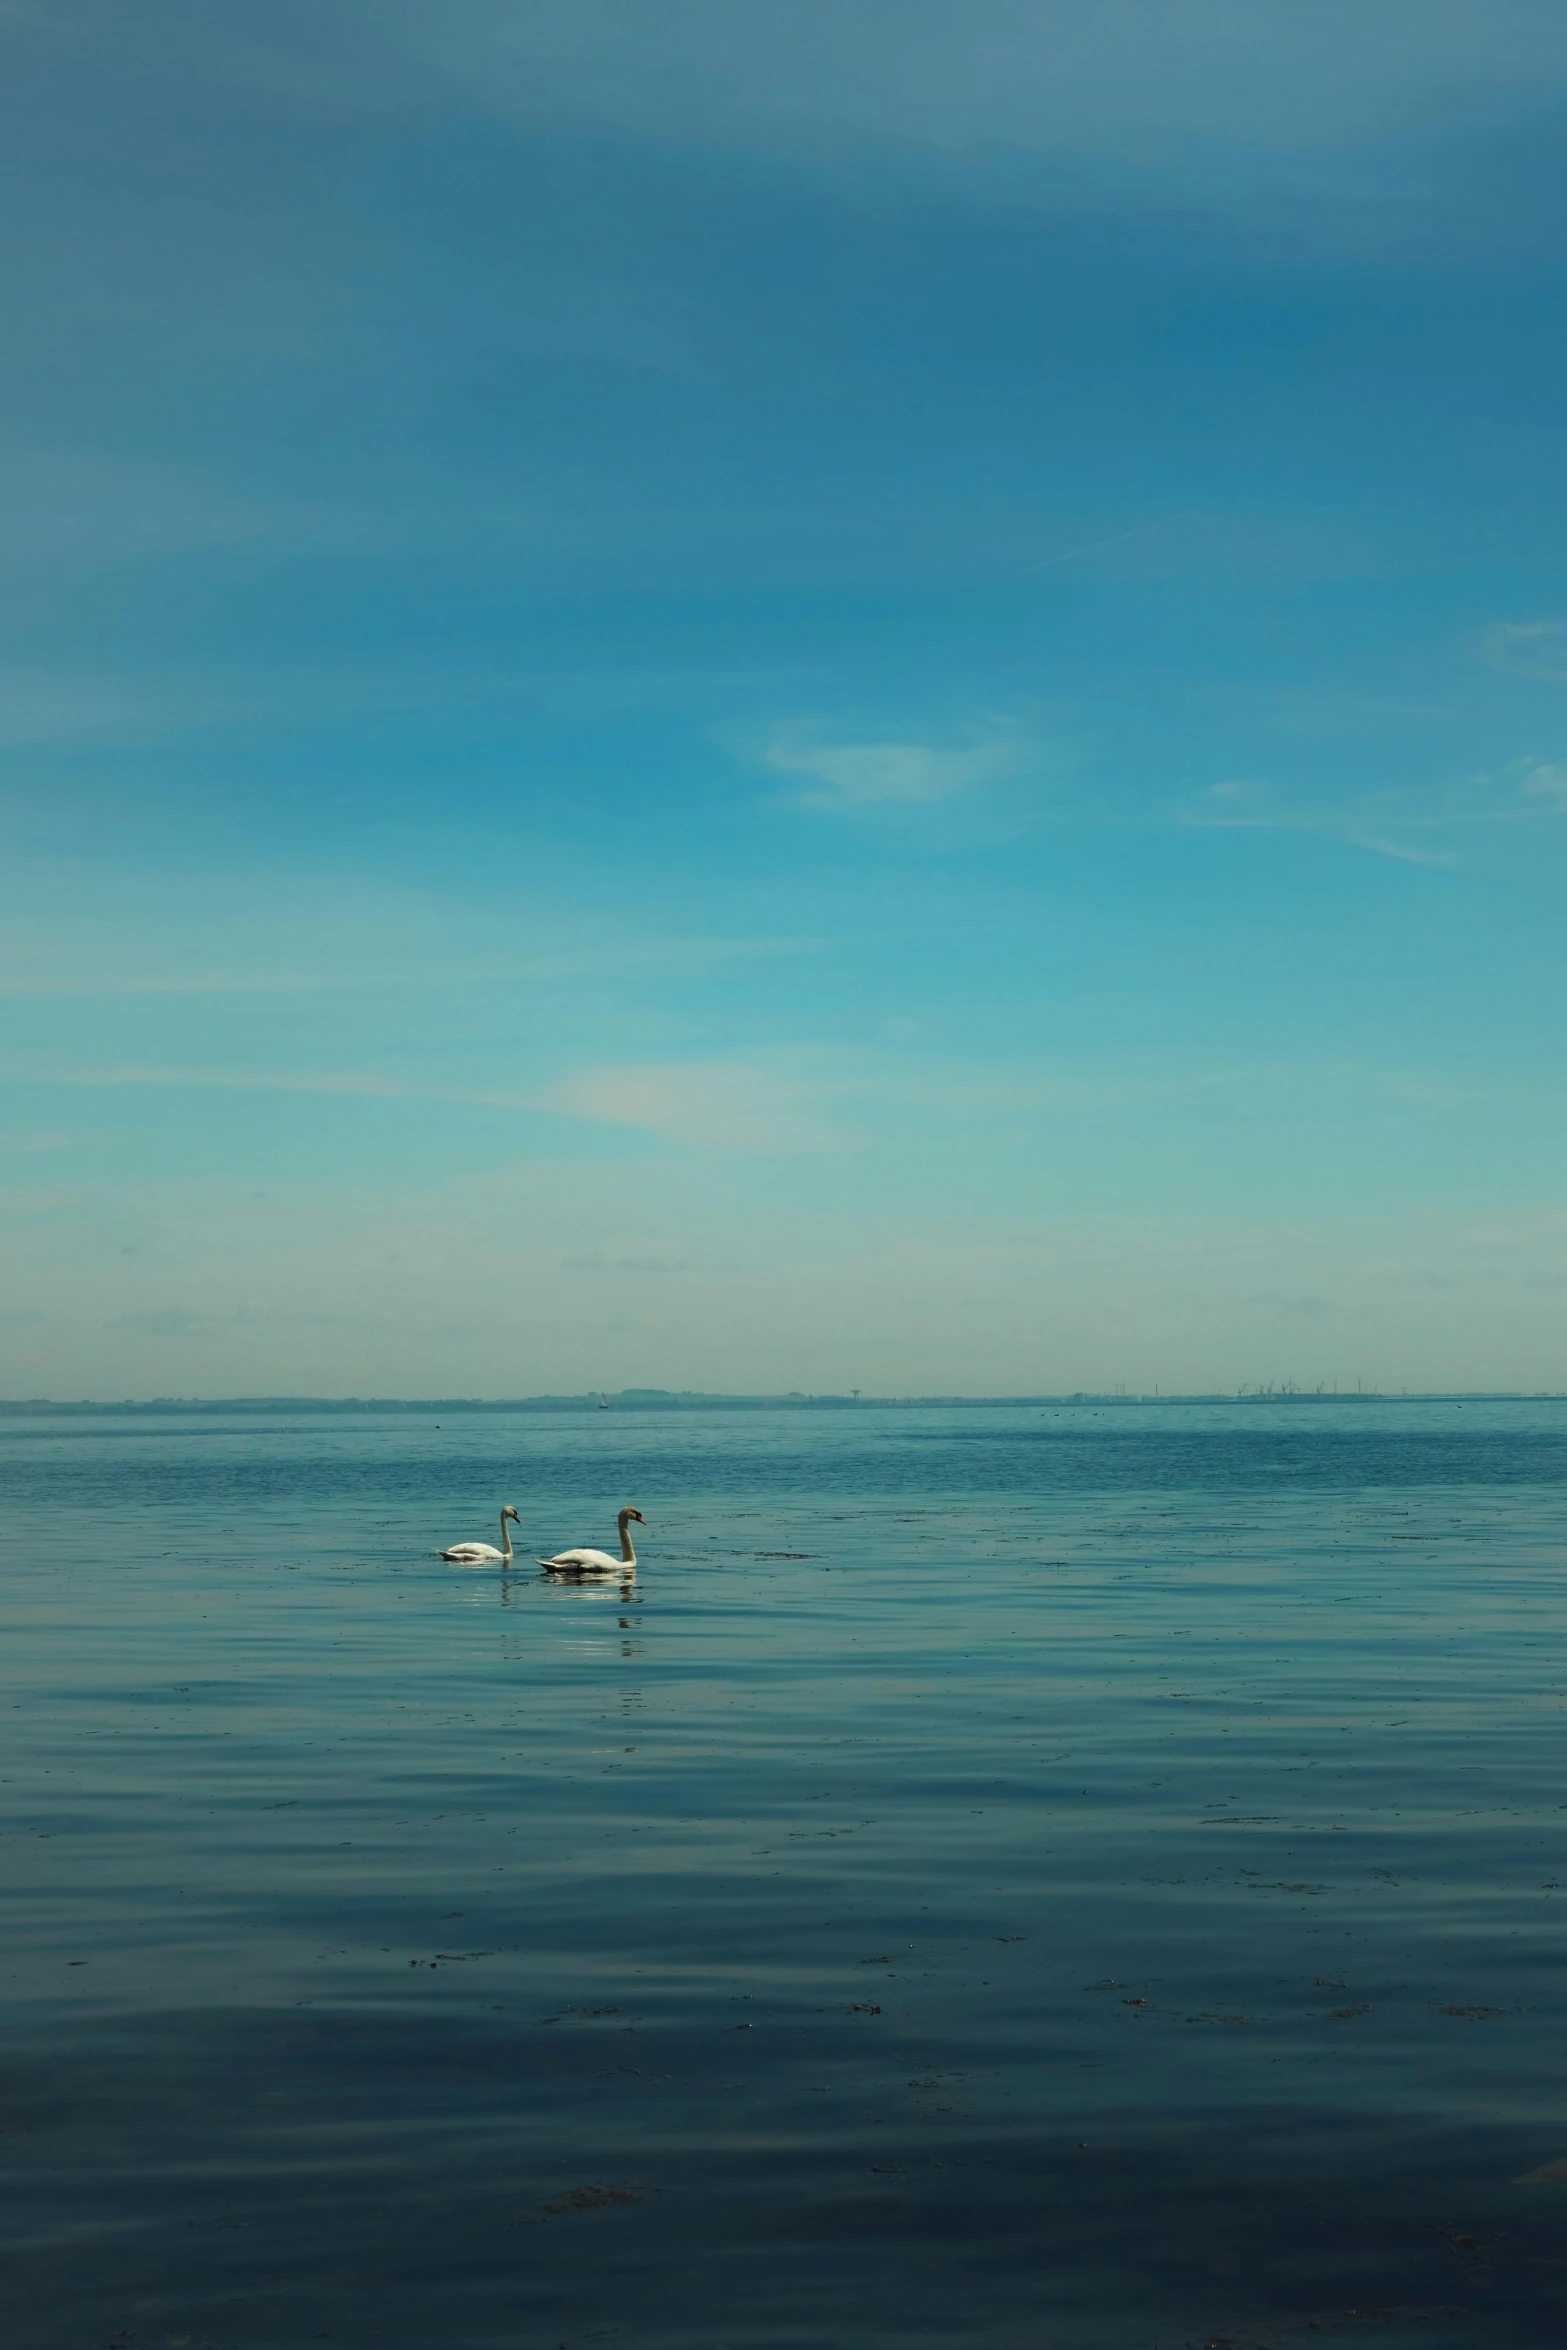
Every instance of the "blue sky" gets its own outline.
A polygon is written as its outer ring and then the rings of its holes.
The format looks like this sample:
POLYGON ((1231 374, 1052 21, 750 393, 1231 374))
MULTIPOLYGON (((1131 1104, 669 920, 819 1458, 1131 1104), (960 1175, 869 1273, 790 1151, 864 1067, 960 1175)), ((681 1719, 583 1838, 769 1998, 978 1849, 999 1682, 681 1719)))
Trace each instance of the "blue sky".
POLYGON ((0 759, 4 769, 0 1309, 5 1394, 530 1392, 620 1385, 993 1392, 1240 1383, 1567 1386, 1561 899, 1567 824, 1567 487, 1560 458, 1567 208, 1567 15, 1547 4, 984 0, 665 0, 315 0, 311 3, 0 6, 7 338, 0 356, 0 759))

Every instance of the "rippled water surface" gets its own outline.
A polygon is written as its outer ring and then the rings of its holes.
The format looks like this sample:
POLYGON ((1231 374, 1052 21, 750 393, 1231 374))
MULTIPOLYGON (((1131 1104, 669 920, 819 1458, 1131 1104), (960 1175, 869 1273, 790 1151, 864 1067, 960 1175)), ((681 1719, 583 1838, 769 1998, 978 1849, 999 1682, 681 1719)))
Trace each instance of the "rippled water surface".
POLYGON ((1567 2324, 1567 1672, 1567 1407, 1545 1403, 739 1413, 2 1420, 6 2042, 0 2097, 11 2350, 555 2350, 1133 2349, 1557 2345, 1567 2324), (635 1580, 574 1589, 539 1574, 535 1552, 612 1539, 620 1503, 648 1518, 635 1580), (440 1542, 496 1538, 500 1503, 520 1506, 524 1550, 511 1573, 442 1566, 440 1542))

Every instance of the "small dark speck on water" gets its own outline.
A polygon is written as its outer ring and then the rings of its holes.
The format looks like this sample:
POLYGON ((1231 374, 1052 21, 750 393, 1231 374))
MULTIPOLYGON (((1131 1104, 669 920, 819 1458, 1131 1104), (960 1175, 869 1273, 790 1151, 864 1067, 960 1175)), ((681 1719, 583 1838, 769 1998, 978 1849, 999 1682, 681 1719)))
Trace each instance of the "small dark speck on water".
POLYGON ((569 2190, 555 2199, 543 2203, 540 2208, 556 2216, 599 2211, 640 2202, 645 2199, 641 2192, 627 2188, 591 2185, 569 2190))

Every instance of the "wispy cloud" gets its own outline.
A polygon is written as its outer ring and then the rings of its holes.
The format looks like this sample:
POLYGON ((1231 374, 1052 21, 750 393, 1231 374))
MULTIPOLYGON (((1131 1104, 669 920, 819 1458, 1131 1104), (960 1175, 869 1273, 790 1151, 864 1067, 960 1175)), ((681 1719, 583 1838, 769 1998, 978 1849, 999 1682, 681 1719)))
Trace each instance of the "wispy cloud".
POLYGON ((7 518, 0 559, 4 566, 117 562, 254 547, 315 543, 322 533, 320 512, 294 499, 258 497, 233 490, 213 473, 171 463, 14 446, 0 452, 0 500, 7 518))
POLYGON ((680 0, 631 16, 613 0, 454 0, 436 15, 411 0, 375 0, 376 27, 491 105, 546 117, 598 116, 659 134, 788 147, 818 161, 848 138, 881 143, 902 154, 1094 154, 1149 172, 1160 164, 1244 157, 1254 169, 1320 145, 1330 150, 1424 123, 1488 120, 1567 77, 1567 38, 1549 12, 1522 0, 1499 0, 1482 16, 1458 0, 1387 0, 1372 18, 1346 0, 1257 12, 1206 0, 1159 12, 1131 0, 1103 0, 1096 10, 975 0, 963 12, 893 0, 803 0, 786 12, 756 0, 680 0))
POLYGON ((1236 508, 1230 511, 1187 508, 1106 530, 1084 527, 1023 565, 1025 577, 1080 562, 1114 577, 1140 581, 1241 580, 1261 582, 1361 578, 1387 572, 1390 557, 1362 526, 1339 518, 1236 508))
POLYGON ((1525 800, 1539 803, 1542 808, 1554 813, 1567 813, 1567 762, 1528 762, 1520 776, 1518 789, 1525 800))
POLYGON ((1229 782, 1214 786, 1202 800, 1176 811, 1176 823, 1193 829, 1307 834, 1406 863, 1448 867, 1457 861, 1453 851, 1436 849, 1369 830, 1345 810, 1288 803, 1274 797, 1265 787, 1249 782, 1229 782))
POLYGON ((586 1073, 554 1086, 544 1098, 547 1106, 572 1115, 639 1128, 683 1146, 726 1151, 795 1153, 843 1148, 844 1139, 822 1113, 832 1084, 815 1071, 802 1069, 794 1056, 783 1054, 746 1060, 611 1067, 586 1073))
MULTIPOLYGON (((1266 1095, 1275 1086, 1320 1088, 1326 1098, 1346 1094, 1450 1109, 1497 1090, 1420 1071, 1336 1061, 1216 1061, 1177 1066, 1125 1062, 1112 1068, 940 1059, 909 1063, 904 1057, 802 1044, 716 1059, 596 1067, 532 1088, 442 1086, 370 1072, 284 1072, 148 1066, 0 1070, 0 1076, 60 1087, 206 1089, 461 1106, 638 1130, 685 1151, 752 1156, 855 1152, 913 1134, 929 1140, 954 1127, 973 1134, 988 1124, 1001 1133, 1020 1120, 1073 1123, 1134 1109, 1155 1110, 1266 1095)), ((570 1271, 666 1272, 682 1268, 653 1255, 607 1258, 595 1253, 562 1266, 570 1271)))
MULTIPOLYGON (((83 861, 42 859, 12 862, 0 906, 0 998, 194 997, 335 994, 459 993, 475 985, 581 988, 581 921, 575 911, 519 893, 501 920, 476 920, 472 902, 433 889, 270 872, 250 877, 211 871, 186 872, 170 882, 137 873, 135 923, 124 921, 125 877, 83 861)), ((699 977, 730 965, 819 956, 835 944, 823 935, 758 932, 681 935, 639 918, 594 940, 594 979, 699 977)))
POLYGON ((1427 792, 1413 790, 1379 791, 1338 802, 1294 802, 1264 783, 1252 780, 1225 781, 1175 813, 1178 824, 1199 829, 1267 831, 1311 835, 1415 866, 1452 866, 1460 862, 1459 839, 1466 828, 1507 826, 1567 814, 1567 764, 1527 758, 1498 771, 1480 774, 1427 792))
POLYGON ((788 1053, 740 1061, 623 1065, 592 1070, 537 1088, 451 1087, 365 1071, 299 1072, 135 1064, 76 1068, 9 1066, 0 1075, 15 1082, 86 1089, 144 1088, 290 1094, 383 1101, 426 1102, 582 1120, 641 1130, 682 1146, 708 1150, 787 1153, 842 1148, 845 1140, 822 1116, 823 1104, 845 1085, 821 1074, 803 1074, 788 1053))
POLYGON ((762 753, 767 765, 778 771, 808 779, 810 787, 797 794, 797 805, 843 811, 882 807, 930 806, 1021 773, 1037 755, 1035 748, 1014 726, 996 725, 955 746, 908 739, 822 741, 780 729, 762 753))
MULTIPOLYGON (((254 551, 363 558, 439 552, 480 543, 489 548, 580 551, 593 534, 582 510, 559 497, 465 494, 422 495, 417 487, 375 498, 299 496, 271 487, 234 487, 221 467, 147 457, 130 458, 13 443, 0 448, 0 506, 7 524, 0 546, 0 574, 152 562, 254 551)), ((579 314, 604 298, 579 294, 575 306, 579 314)))
POLYGON ((1567 682, 1567 621, 1549 618, 1496 624, 1486 631, 1481 644, 1486 657, 1496 666, 1527 677, 1554 682, 1567 682))
POLYGON ((537 1107, 532 1097, 512 1092, 457 1089, 424 1085, 366 1072, 286 1072, 147 1064, 43 1069, 14 1064, 0 1071, 0 1077, 18 1083, 89 1089, 148 1088, 272 1092, 386 1099, 446 1101, 514 1109, 537 1107))

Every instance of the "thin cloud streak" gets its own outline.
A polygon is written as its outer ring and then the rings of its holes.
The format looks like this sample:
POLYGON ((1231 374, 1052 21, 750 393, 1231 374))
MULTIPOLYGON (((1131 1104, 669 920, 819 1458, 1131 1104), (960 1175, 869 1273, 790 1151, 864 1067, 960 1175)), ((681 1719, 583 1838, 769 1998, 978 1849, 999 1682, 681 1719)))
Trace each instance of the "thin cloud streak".
POLYGON ((435 1085, 361 1072, 304 1073, 154 1066, 0 1071, 0 1077, 13 1083, 93 1090, 144 1088, 271 1093, 395 1102, 427 1102, 637 1129, 684 1147, 743 1152, 795 1152, 842 1148, 845 1144, 814 1113, 811 1104, 820 1089, 791 1078, 777 1067, 724 1063, 616 1067, 588 1072, 536 1091, 435 1085))
POLYGON ((1567 620, 1539 619, 1526 622, 1496 623, 1484 632, 1480 642, 1486 658, 1495 666, 1521 676, 1554 683, 1567 682, 1567 620))
MULTIPOLYGON (((139 998, 398 995, 416 987, 426 998, 431 991, 462 993, 479 980, 543 986, 582 985, 582 975, 573 969, 566 943, 557 952, 455 961, 450 952, 427 964, 412 957, 377 970, 323 971, 296 968, 252 973, 203 971, 187 974, 132 973, 0 975, 0 998, 69 1001, 139 998)), ((718 968, 728 963, 831 953, 837 941, 780 937, 686 942, 630 939, 613 942, 595 957, 594 978, 676 976, 718 968)))
POLYGON ((1328 817, 1313 818, 1306 815, 1248 816, 1213 815, 1183 809, 1176 814, 1176 823, 1188 829, 1304 835, 1330 841, 1400 862, 1429 867, 1454 867, 1459 861, 1455 853, 1429 850, 1365 834, 1328 817))
POLYGON ((1346 1086, 1406 1101, 1451 1106, 1497 1091, 1398 1067, 1325 1056, 1294 1060, 1261 1057, 1219 1065, 1137 1067, 1069 1073, 963 1061, 913 1066, 835 1048, 779 1047, 742 1059, 632 1064, 595 1068, 535 1089, 449 1087, 365 1072, 298 1073, 148 1066, 0 1071, 0 1080, 87 1090, 143 1088, 281 1093, 375 1101, 433 1102, 636 1128, 688 1148, 746 1153, 859 1149, 873 1139, 872 1130, 831 1124, 833 1111, 905 1112, 920 1120, 1029 1114, 1072 1119, 1274 1086, 1346 1086))
POLYGON ((523 12, 505 0, 451 0, 437 17, 405 0, 376 0, 372 21, 410 54, 445 71, 466 96, 525 119, 595 119, 660 137, 789 150, 829 170, 848 147, 885 146, 884 166, 917 167, 922 155, 1097 156, 1162 189, 1173 170, 1193 179, 1226 163, 1258 177, 1295 166, 1318 149, 1322 168, 1358 143, 1462 124, 1489 124, 1567 81, 1567 33, 1554 13, 1523 0, 1500 0, 1481 17, 1457 0, 1387 0, 1372 17, 1350 0, 1287 0, 1262 15, 1206 0, 1161 13, 1131 0, 1106 0, 1089 14, 1063 0, 972 0, 966 9, 914 0, 803 0, 783 14, 762 0, 669 0, 659 11, 634 15, 609 0, 536 0, 523 12))
POLYGON ((951 747, 912 739, 814 741, 780 730, 763 753, 766 764, 783 773, 811 778, 816 788, 800 792, 796 805, 817 809, 856 811, 876 808, 932 806, 1023 773, 1036 760, 1037 750, 1020 732, 1009 728, 980 734, 966 744, 951 747))
POLYGON ((1142 538, 1190 518, 1191 509, 1154 519, 1051 555, 1024 567, 1025 576, 1032 576, 1069 563, 1109 548, 1142 538))
POLYGON ((1409 836, 1478 828, 1508 827, 1567 816, 1567 764, 1529 759, 1433 793, 1381 792, 1337 808, 1276 802, 1266 787, 1255 783, 1229 783, 1212 787, 1206 802, 1174 811, 1174 822, 1188 829, 1287 833, 1322 838, 1412 865, 1452 867, 1462 862, 1457 849, 1438 849, 1409 836))

